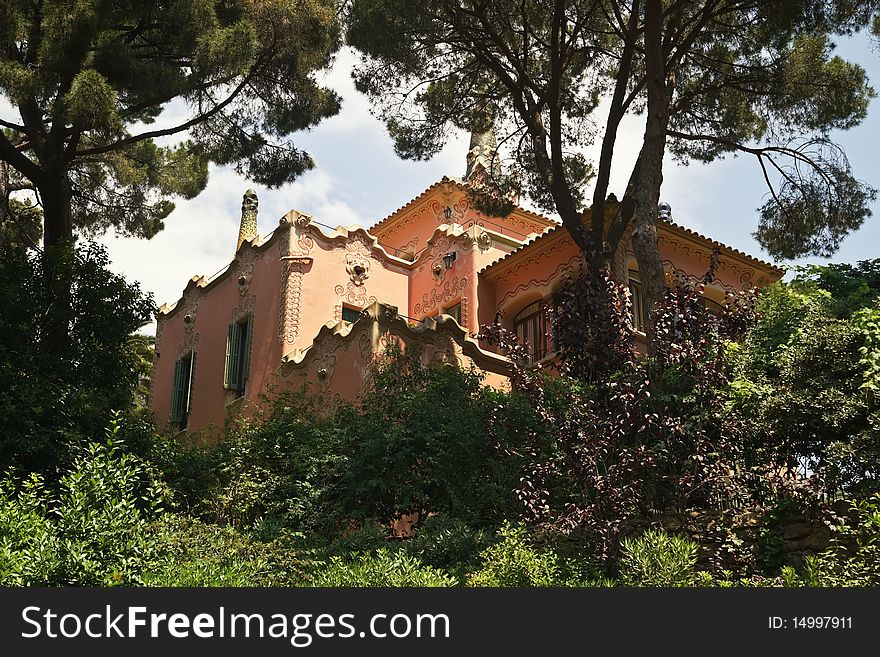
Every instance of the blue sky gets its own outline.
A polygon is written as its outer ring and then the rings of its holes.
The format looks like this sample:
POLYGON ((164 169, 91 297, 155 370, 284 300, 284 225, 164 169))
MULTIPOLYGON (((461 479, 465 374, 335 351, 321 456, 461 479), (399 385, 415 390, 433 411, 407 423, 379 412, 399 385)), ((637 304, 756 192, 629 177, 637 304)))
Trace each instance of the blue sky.
MULTIPOLYGON (((161 233, 149 241, 106 235, 101 239, 109 248, 114 268, 153 293, 157 304, 176 301, 191 275, 211 275, 230 263, 236 242, 241 198, 246 189, 254 186, 260 199, 259 226, 261 234, 269 233, 288 210, 295 208, 313 215, 316 220, 328 225, 372 225, 412 199, 444 175, 459 176, 464 173, 468 134, 454 135, 441 153, 426 163, 398 160, 383 125, 369 113, 368 101, 354 90, 349 73, 355 57, 343 50, 324 82, 343 96, 343 111, 310 131, 294 136, 295 144, 311 153, 318 166, 292 184, 273 191, 252 184, 229 168, 212 167, 208 187, 195 200, 179 201, 161 233)), ((731 158, 707 165, 681 166, 669 161, 665 168, 661 197, 672 205, 675 221, 749 253, 766 258, 751 235, 757 225, 757 211, 767 193, 758 165, 752 156, 731 158)), ((844 146, 858 178, 880 188, 880 99, 873 100, 866 120, 855 129, 832 136, 844 146)), ((636 156, 643 128, 642 116, 625 120, 615 157, 610 189, 620 196, 636 156)), ((847 238, 832 261, 846 263, 880 256, 880 216, 874 216, 858 231, 847 238)), ((880 89, 880 54, 865 34, 839 41, 838 54, 864 65, 876 88, 880 89)), ((161 124, 173 125, 181 118, 182 106, 172 104, 160 119, 161 124)), ((0 115, 6 116, 12 109, 0 103, 0 115)), ((820 261, 814 258, 786 265, 820 261)))

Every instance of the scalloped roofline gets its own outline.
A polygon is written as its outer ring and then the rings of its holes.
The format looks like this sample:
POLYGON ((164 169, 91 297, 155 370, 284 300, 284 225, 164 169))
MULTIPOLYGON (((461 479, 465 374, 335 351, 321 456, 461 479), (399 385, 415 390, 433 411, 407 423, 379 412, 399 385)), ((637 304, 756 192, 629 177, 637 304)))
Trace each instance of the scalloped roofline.
MULTIPOLYGON (((665 228, 683 237, 703 246, 717 247, 726 256, 782 277, 787 272, 785 268, 763 260, 721 242, 708 237, 673 221, 662 219, 658 225, 661 229, 665 228)), ((493 269, 507 263, 539 241, 545 241, 552 235, 565 230, 563 224, 557 224, 523 243, 520 247, 488 264, 479 271, 479 275, 490 274, 493 269)))
MULTIPOLYGON (((362 310, 365 319, 379 324, 384 331, 393 330, 402 337, 417 340, 423 336, 438 332, 442 328, 461 348, 461 353, 470 358, 482 370, 508 376, 511 361, 504 356, 484 350, 452 316, 444 314, 434 317, 428 317, 414 326, 402 318, 396 306, 375 301, 362 310)), ((281 357, 280 366, 283 376, 289 376, 292 371, 304 367, 308 358, 319 350, 316 345, 323 344, 327 338, 341 342, 352 338, 356 331, 366 330, 360 322, 349 322, 338 320, 325 323, 318 331, 309 345, 302 349, 297 349, 281 357)))
MULTIPOLYGON (((450 185, 463 192, 467 192, 467 185, 456 178, 443 176, 440 180, 434 183, 417 196, 412 199, 404 205, 395 210, 369 228, 370 232, 380 232, 392 225, 398 220, 403 218, 403 214, 412 209, 427 198, 436 190, 444 185, 450 185)), ((510 215, 520 214, 528 218, 548 226, 558 225, 557 221, 516 205, 510 215)))

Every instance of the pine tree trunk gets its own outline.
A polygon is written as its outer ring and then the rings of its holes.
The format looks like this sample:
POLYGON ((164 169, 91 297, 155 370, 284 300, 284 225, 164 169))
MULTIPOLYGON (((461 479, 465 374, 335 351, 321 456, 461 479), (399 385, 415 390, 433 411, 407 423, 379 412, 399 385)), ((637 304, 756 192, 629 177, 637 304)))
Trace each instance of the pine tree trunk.
POLYGON ((44 246, 47 250, 51 247, 59 246, 66 242, 72 244, 73 236, 70 184, 65 173, 55 176, 51 176, 39 185, 39 189, 42 203, 44 231, 44 246))
POLYGON ((6 221, 8 212, 9 202, 9 189, 8 166, 5 161, 0 160, 0 227, 6 221))
POLYGON ((72 281, 69 255, 74 243, 72 224, 71 195, 69 182, 66 173, 46 179, 39 187, 42 204, 44 228, 44 249, 42 261, 45 286, 48 296, 48 310, 41 339, 42 358, 50 360, 65 356, 70 344, 69 331, 72 312, 72 281))
POLYGON ((662 0, 649 0, 646 4, 645 34, 647 88, 647 108, 646 125, 642 149, 639 156, 638 173, 634 191, 635 208, 631 241, 634 253, 638 262, 643 295, 648 316, 646 331, 649 354, 654 352, 653 310, 656 303, 661 300, 665 290, 664 272, 659 253, 657 234, 657 209, 662 181, 662 164, 665 148, 670 101, 665 82, 665 70, 662 46, 662 0))

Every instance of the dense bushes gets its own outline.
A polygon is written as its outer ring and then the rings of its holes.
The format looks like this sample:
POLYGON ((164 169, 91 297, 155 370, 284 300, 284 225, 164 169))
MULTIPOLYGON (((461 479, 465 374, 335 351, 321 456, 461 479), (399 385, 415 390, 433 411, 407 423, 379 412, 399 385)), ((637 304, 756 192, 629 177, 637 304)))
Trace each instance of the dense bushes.
POLYGON ((142 584, 142 576, 155 557, 157 545, 146 536, 149 523, 161 513, 166 493, 149 468, 137 458, 121 452, 113 440, 119 427, 114 427, 105 444, 94 443, 82 449, 56 487, 49 486, 38 474, 19 482, 10 478, 0 483, 0 581, 7 584, 52 586, 61 585, 94 586, 142 584))
POLYGON ((264 519, 329 540, 365 523, 378 522, 388 527, 391 520, 408 516, 421 520, 439 512, 475 527, 494 526, 515 513, 514 485, 516 473, 512 465, 498 456, 485 431, 491 403, 498 403, 498 394, 482 388, 477 374, 436 364, 422 364, 417 353, 392 350, 373 369, 373 385, 358 405, 341 405, 328 414, 316 407, 316 401, 301 394, 284 394, 272 400, 265 415, 232 429, 220 444, 179 452, 166 467, 170 480, 193 510, 205 519, 247 528, 264 519))
POLYGON ((620 578, 622 583, 631 586, 676 587, 693 585, 699 548, 697 544, 685 538, 656 530, 649 530, 635 538, 623 538, 621 547, 620 578))
POLYGON ((25 472, 40 472, 52 479, 57 464, 69 465, 77 451, 108 425, 113 411, 124 411, 133 406, 138 378, 138 359, 129 347, 129 336, 151 318, 154 306, 151 299, 136 285, 109 271, 106 250, 93 243, 59 253, 52 260, 53 272, 46 271, 46 261, 39 253, 28 252, 3 242, 0 246, 0 391, 0 427, 0 473, 12 465, 25 472), (60 280, 64 299, 58 300, 60 280))
POLYGON ((880 489, 880 417, 878 413, 877 372, 880 339, 877 274, 877 261, 851 266, 809 267, 789 285, 776 284, 765 291, 758 307, 763 317, 732 354, 736 375, 732 385, 731 407, 748 420, 744 437, 754 461, 779 463, 798 473, 814 473, 813 479, 827 490, 865 497, 880 489))
MULTIPOLYGON (((512 392, 489 391, 475 372, 423 361, 419 352, 393 347, 372 365, 369 387, 358 403, 331 406, 298 392, 268 398, 260 416, 229 427, 220 443, 190 448, 155 434, 146 417, 131 410, 140 365, 126 337, 148 305, 136 289, 107 273, 102 254, 91 246, 70 258, 74 279, 67 371, 48 361, 42 343, 29 355, 17 338, 0 346, 0 382, 12 386, 0 402, 0 418, 9 428, 0 445, 6 473, 0 487, 0 583, 38 585, 283 586, 809 586, 876 585, 880 521, 878 490, 880 357, 879 266, 810 268, 790 284, 771 285, 758 301, 746 294, 718 315, 705 308, 699 285, 683 285, 667 294, 654 316, 655 351, 647 358, 635 357, 625 292, 606 279, 562 291, 556 322, 560 371, 553 377, 527 365, 525 348, 498 325, 481 334, 513 359, 512 392), (782 532, 770 519, 809 510, 811 519, 830 523, 834 517, 824 499, 835 494, 853 497, 855 510, 838 525, 829 550, 788 562, 782 532), (110 303, 123 309, 107 331, 93 321, 110 303), (598 303, 604 310, 602 327, 573 325, 598 303), (106 440, 94 444, 95 428, 110 423, 106 440), (749 528, 733 526, 736 518, 749 518, 749 528), (113 407, 130 409, 115 417, 113 407)), ((40 288, 35 263, 20 255, 3 270, 21 277, 21 286, 3 286, 0 315, 26 334, 39 335, 37 302, 23 297, 40 288)))
POLYGON ((440 587, 453 586, 457 583, 454 578, 438 569, 423 564, 416 558, 402 551, 383 548, 374 553, 358 553, 347 559, 337 556, 333 557, 327 567, 317 572, 311 581, 311 585, 317 587, 382 587, 386 586, 407 587, 440 587))

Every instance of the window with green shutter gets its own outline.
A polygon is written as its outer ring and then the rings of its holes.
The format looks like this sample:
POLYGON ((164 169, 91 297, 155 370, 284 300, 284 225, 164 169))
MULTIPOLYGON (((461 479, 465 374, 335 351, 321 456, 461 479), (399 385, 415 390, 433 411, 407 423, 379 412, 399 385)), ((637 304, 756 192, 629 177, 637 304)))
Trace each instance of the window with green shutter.
POLYGON ((253 316, 249 314, 245 319, 229 325, 228 332, 225 373, 224 378, 224 387, 229 390, 234 390, 237 398, 243 396, 248 375, 253 323, 253 316))
POLYGON ((342 310, 342 320, 351 323, 357 322, 363 315, 361 310, 351 307, 343 305, 342 310))
POLYGON ((444 310, 444 313, 453 317, 460 326, 462 323, 462 306, 460 302, 455 305, 444 310))
POLYGON ((181 357, 175 364, 172 397, 171 422, 178 425, 179 430, 186 429, 191 406, 192 388, 195 354, 191 352, 181 357))

